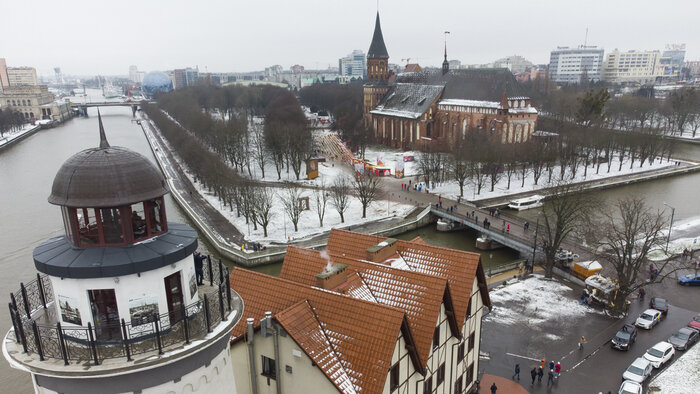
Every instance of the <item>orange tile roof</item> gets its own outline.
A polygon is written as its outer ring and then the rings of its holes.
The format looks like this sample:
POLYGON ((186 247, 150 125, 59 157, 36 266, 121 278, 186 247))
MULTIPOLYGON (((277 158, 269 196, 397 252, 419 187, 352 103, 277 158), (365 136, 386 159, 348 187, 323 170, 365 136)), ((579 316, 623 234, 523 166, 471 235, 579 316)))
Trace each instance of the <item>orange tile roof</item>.
POLYGON ((244 309, 241 321, 232 331, 232 343, 242 339, 246 331, 245 320, 251 317, 255 319, 255 326, 257 330, 265 312, 269 310, 285 329, 312 359, 323 361, 323 365, 316 363, 341 392, 346 385, 344 374, 348 376, 355 392, 381 393, 391 364, 394 347, 399 334, 405 327, 404 313, 399 309, 342 295, 240 268, 234 268, 230 277, 230 285, 243 299, 244 309), (315 324, 300 302, 307 301, 323 333, 333 348, 329 349, 317 330, 309 330, 315 324), (332 351, 342 366, 333 363, 332 351))
MULTIPOLYGON (((474 280, 477 280, 484 304, 491 307, 488 291, 479 254, 409 241, 398 240, 396 246, 398 253, 411 270, 432 275, 444 277, 448 280, 458 326, 460 332, 465 320, 469 301, 474 280)), ((331 255, 350 256, 360 259, 366 258, 366 249, 388 238, 352 232, 345 230, 333 229, 328 239, 327 250, 331 255)))
POLYGON ((415 243, 423 244, 427 245, 427 242, 420 237, 421 236, 416 236, 414 239, 410 240, 410 242, 415 243))
MULTIPOLYGON (((426 365, 430 355, 434 329, 439 316, 440 308, 447 291, 448 281, 442 276, 431 275, 393 267, 383 264, 361 261, 341 256, 331 255, 330 262, 347 264, 347 282, 333 290, 359 298, 399 308, 405 311, 420 360, 420 365, 415 366, 420 370, 426 365)), ((316 284, 315 275, 325 269, 327 261, 320 251, 289 246, 287 251, 280 275, 281 278, 312 286, 316 284)))

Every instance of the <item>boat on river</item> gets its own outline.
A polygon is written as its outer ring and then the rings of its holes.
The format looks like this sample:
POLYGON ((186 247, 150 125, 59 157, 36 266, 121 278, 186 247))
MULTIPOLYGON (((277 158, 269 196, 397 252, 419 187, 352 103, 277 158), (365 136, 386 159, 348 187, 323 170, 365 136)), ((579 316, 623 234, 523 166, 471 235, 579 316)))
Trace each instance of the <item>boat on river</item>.
POLYGON ((528 197, 512 200, 507 206, 512 209, 521 210, 530 209, 540 207, 543 205, 543 201, 546 196, 540 195, 533 195, 528 197))

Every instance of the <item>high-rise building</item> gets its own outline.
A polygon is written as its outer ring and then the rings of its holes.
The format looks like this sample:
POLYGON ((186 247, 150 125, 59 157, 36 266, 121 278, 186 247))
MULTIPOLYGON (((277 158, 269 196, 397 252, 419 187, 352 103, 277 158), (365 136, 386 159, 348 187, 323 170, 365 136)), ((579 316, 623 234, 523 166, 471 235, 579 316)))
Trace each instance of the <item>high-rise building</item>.
POLYGON ((36 70, 34 67, 8 67, 7 70, 8 77, 10 86, 38 85, 38 80, 36 70))
POLYGON ((677 79, 684 64, 686 47, 685 44, 671 44, 666 46, 666 48, 661 55, 656 74, 663 79, 677 79))
POLYGON ((132 64, 129 68, 129 78, 132 82, 137 83, 142 83, 145 75, 145 72, 141 71, 138 70, 137 66, 133 65, 132 64))
POLYGON ((9 83, 9 78, 7 70, 6 62, 4 58, 0 58, 0 91, 1 91, 5 88, 10 86, 9 83))
POLYGON ((518 55, 509 56, 495 60, 493 63, 493 68, 507 68, 511 70, 514 74, 522 73, 529 69, 533 67, 533 63, 529 61, 523 57, 518 55))
POLYGON ((199 73, 198 68, 188 68, 182 69, 177 69, 173 70, 173 89, 180 89, 185 87, 194 85, 199 77, 199 73))
POLYGON ((604 55, 604 50, 595 46, 580 46, 576 48, 559 47, 551 52, 549 67, 550 78, 555 82, 564 84, 579 83, 582 77, 592 81, 600 81, 602 64, 604 55))
POLYGON ((364 78, 366 71, 366 60, 364 52, 361 50, 354 50, 352 53, 345 57, 339 59, 339 74, 342 76, 347 76, 359 78, 364 78))
POLYGON ((638 83, 642 84, 653 83, 655 80, 657 67, 661 56, 659 51, 642 51, 632 50, 625 52, 616 49, 607 54, 602 68, 601 79, 610 83, 638 83))

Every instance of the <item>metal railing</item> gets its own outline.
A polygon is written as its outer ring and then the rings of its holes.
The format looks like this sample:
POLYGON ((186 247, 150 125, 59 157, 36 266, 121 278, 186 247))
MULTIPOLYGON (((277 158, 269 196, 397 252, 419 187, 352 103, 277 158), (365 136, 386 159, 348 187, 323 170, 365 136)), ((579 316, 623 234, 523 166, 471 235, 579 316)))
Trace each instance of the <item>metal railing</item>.
POLYGON ((37 275, 37 279, 25 284, 20 284, 20 291, 11 294, 10 313, 16 342, 22 346, 24 352, 38 355, 40 360, 53 359, 62 359, 67 366, 70 362, 89 362, 99 365, 104 359, 125 358, 130 362, 134 355, 157 351, 161 355, 171 347, 187 344, 208 334, 220 323, 226 320, 231 310, 242 310, 242 301, 236 293, 232 293, 228 282, 229 274, 228 269, 220 262, 214 264, 208 255, 204 268, 204 277, 214 288, 208 291, 197 301, 180 309, 127 322, 123 319, 116 323, 91 325, 90 321, 87 326, 62 326, 59 321, 55 325, 40 323, 31 316, 40 310, 53 308, 53 291, 50 282, 46 276, 37 275))

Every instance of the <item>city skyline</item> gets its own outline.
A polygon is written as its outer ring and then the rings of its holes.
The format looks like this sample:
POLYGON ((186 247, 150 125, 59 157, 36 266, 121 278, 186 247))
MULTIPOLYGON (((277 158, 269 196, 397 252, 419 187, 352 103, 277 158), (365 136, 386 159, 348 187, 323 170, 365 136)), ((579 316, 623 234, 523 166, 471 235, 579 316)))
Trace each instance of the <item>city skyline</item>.
MULTIPOLYGON (((53 75, 53 67, 61 67, 66 75, 126 75, 131 64, 144 71, 161 70, 198 66, 201 72, 248 72, 279 64, 286 69, 296 63, 311 69, 323 69, 337 66, 338 59, 355 49, 368 50, 378 5, 373 1, 364 1, 351 8, 340 3, 302 0, 293 3, 275 2, 263 10, 254 2, 239 4, 217 1, 201 2, 195 7, 170 2, 154 1, 143 4, 129 0, 121 2, 117 9, 85 1, 72 1, 61 9, 41 0, 38 8, 51 11, 33 15, 31 29, 24 18, 9 18, 0 27, 0 34, 4 37, 2 57, 6 58, 9 66, 34 66, 40 75, 53 75), (31 47, 47 37, 54 38, 38 48, 31 47), (61 31, 67 35, 66 39, 59 39, 61 31)), ((602 47, 606 52, 614 50, 663 50, 666 44, 686 43, 688 61, 700 58, 700 26, 693 23, 693 16, 700 12, 700 4, 674 0, 667 2, 666 14, 648 12, 659 4, 648 0, 609 2, 595 0, 582 6, 572 2, 533 1, 527 8, 511 0, 495 4, 435 1, 427 11, 419 2, 386 1, 379 2, 379 10, 390 62, 404 65, 408 59, 423 66, 439 66, 442 60, 444 32, 448 30, 448 57, 469 64, 489 63, 501 57, 518 54, 538 65, 549 63, 550 51, 560 46, 575 46, 584 44, 588 27, 587 44, 602 47)), ((16 2, 5 6, 8 15, 22 15, 23 7, 16 2)))

